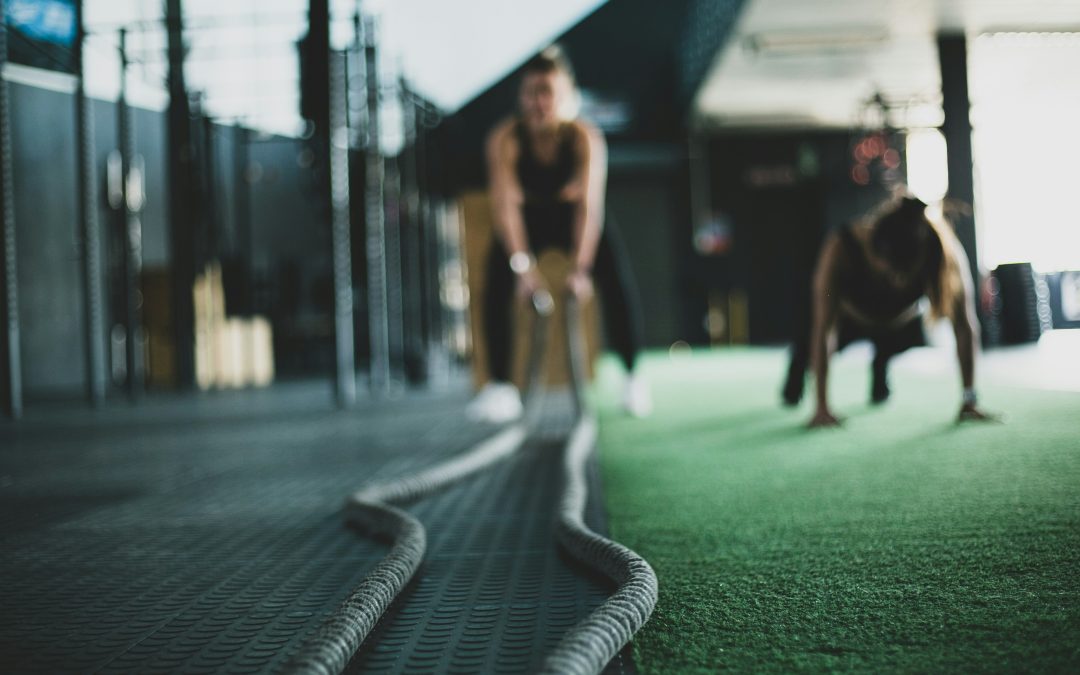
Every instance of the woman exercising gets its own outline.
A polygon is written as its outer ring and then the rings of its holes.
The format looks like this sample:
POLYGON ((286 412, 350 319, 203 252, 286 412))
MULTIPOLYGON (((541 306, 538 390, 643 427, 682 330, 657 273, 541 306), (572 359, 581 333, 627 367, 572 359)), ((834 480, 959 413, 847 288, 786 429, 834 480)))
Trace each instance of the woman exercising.
POLYGON ((602 295, 607 334, 629 372, 622 405, 631 415, 646 416, 651 410, 651 397, 645 382, 633 372, 641 341, 641 319, 628 262, 611 220, 605 220, 606 146, 600 130, 576 116, 577 93, 570 64, 558 47, 549 47, 524 65, 519 88, 519 113, 497 125, 489 135, 486 149, 496 238, 489 255, 484 305, 484 325, 492 379, 469 405, 468 412, 471 418, 501 423, 520 416, 522 409, 520 393, 509 381, 511 341, 511 301, 514 293, 520 300, 545 287, 534 253, 553 247, 568 252, 572 264, 566 285, 580 300, 594 294, 594 278, 602 295))
POLYGON ((831 352, 859 339, 871 339, 875 349, 872 370, 871 402, 880 403, 888 399, 887 366, 891 358, 909 348, 926 344, 921 303, 923 296, 929 299, 931 318, 950 318, 954 331, 963 389, 959 420, 992 419, 978 408, 974 387, 974 359, 979 332, 974 308, 973 287, 965 253, 950 229, 937 225, 926 216, 926 204, 915 198, 905 198, 890 204, 869 221, 845 226, 826 240, 817 263, 812 290, 812 325, 808 336, 796 342, 783 394, 786 404, 795 405, 802 394, 807 355, 815 375, 816 408, 809 427, 836 426, 840 422, 828 405, 828 368, 831 352))

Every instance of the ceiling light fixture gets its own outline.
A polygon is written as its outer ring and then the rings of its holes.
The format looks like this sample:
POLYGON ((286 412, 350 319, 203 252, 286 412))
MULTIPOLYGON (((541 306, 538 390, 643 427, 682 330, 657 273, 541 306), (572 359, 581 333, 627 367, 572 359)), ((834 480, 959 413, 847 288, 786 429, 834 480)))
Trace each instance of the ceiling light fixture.
POLYGON ((889 31, 883 27, 860 27, 847 29, 812 31, 803 30, 767 31, 746 35, 743 39, 744 48, 755 53, 795 53, 841 51, 865 49, 881 45, 889 40, 889 31))

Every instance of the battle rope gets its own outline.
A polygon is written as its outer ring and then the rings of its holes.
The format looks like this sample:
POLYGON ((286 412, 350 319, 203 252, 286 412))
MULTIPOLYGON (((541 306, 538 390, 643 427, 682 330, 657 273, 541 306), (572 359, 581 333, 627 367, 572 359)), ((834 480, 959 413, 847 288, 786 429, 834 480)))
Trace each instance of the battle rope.
POLYGON ((658 598, 658 580, 651 566, 635 552, 592 531, 584 522, 588 491, 585 473, 587 464, 596 447, 597 422, 584 396, 584 349, 576 300, 571 295, 567 300, 566 315, 569 363, 578 420, 566 444, 564 455, 565 486, 560 503, 556 537, 560 545, 576 560, 611 579, 617 586, 615 593, 564 636, 545 660, 542 672, 580 675, 600 673, 650 617, 658 598))
POLYGON ((547 319, 553 311, 554 303, 549 292, 543 291, 533 295, 533 340, 528 367, 529 385, 525 412, 521 421, 497 433, 465 452, 416 474, 386 483, 370 485, 350 495, 344 506, 344 515, 347 522, 373 537, 390 539, 390 551, 346 598, 335 614, 329 617, 286 667, 285 672, 336 675, 343 671, 359 647, 394 599, 409 582, 422 561, 426 548, 426 533, 422 524, 410 514, 393 506, 432 494, 515 453, 526 440, 528 427, 538 416, 537 384, 546 334, 547 319))

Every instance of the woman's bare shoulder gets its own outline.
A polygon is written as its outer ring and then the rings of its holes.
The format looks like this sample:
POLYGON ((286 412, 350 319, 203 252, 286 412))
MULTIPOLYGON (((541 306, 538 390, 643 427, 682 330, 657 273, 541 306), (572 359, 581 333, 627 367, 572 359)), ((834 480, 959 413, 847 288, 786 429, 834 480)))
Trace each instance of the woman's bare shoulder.
POLYGON ((516 138, 514 131, 517 121, 516 117, 509 116, 497 123, 488 134, 486 142, 490 152, 500 152, 504 153, 508 151, 513 152, 516 148, 516 138))
POLYGON ((831 276, 844 267, 851 264, 852 251, 850 246, 845 245, 843 230, 848 229, 857 244, 864 246, 869 245, 870 230, 865 223, 857 222, 843 225, 828 232, 823 240, 818 259, 818 272, 831 276))
POLYGON ((593 142, 603 142, 603 133, 595 124, 586 119, 578 117, 565 122, 566 126, 573 135, 576 141, 584 143, 593 142))
POLYGON ((860 243, 869 243, 873 229, 873 223, 865 218, 857 220, 846 226, 849 228, 854 238, 860 243))

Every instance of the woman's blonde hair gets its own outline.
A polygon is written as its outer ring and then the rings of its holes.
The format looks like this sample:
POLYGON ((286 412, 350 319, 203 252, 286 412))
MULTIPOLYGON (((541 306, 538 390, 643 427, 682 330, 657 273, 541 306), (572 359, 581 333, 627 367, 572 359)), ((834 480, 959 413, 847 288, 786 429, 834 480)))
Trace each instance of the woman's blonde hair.
POLYGON ((927 212, 927 204, 914 197, 904 197, 887 203, 871 218, 873 225, 871 244, 877 254, 888 260, 894 267, 901 268, 914 263, 921 253, 925 274, 926 293, 931 305, 930 318, 954 318, 959 299, 964 291, 964 276, 961 265, 966 263, 966 257, 961 255, 963 250, 951 226, 943 217, 931 217, 927 212))
POLYGON ((962 266, 968 264, 961 244, 955 233, 952 225, 942 216, 936 217, 926 216, 926 220, 939 240, 942 247, 942 258, 935 278, 931 283, 931 316, 935 318, 944 318, 955 319, 956 312, 964 312, 957 301, 963 294, 965 290, 964 280, 966 276, 962 266))
POLYGON ((580 111, 580 93, 576 84, 576 79, 573 67, 563 48, 557 44, 552 44, 539 52, 525 63, 521 71, 522 76, 537 73, 543 74, 556 73, 562 73, 567 79, 569 86, 569 90, 558 111, 558 115, 562 119, 567 120, 576 118, 580 111))

